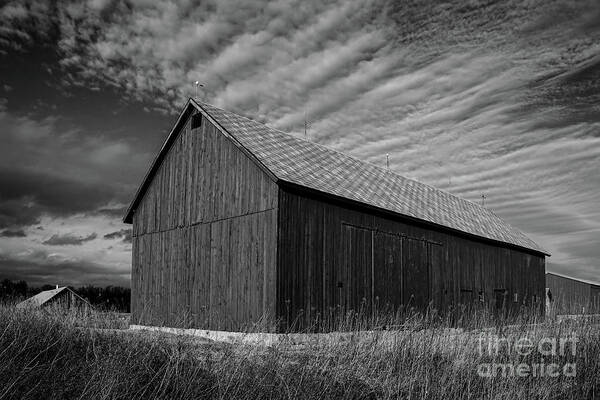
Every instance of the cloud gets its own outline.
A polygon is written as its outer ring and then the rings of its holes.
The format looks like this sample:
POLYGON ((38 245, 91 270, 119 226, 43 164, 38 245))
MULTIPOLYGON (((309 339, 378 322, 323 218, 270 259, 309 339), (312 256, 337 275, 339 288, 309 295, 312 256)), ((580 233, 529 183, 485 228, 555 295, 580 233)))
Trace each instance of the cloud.
POLYGON ((0 232, 0 237, 12 238, 19 237, 25 237, 27 236, 25 232, 22 230, 4 230, 0 232))
POLYGON ((136 183, 133 176, 141 174, 149 155, 143 152, 134 154, 130 144, 121 138, 111 138, 88 134, 79 128, 65 128, 58 117, 47 116, 40 118, 27 114, 21 115, 10 112, 0 104, 0 129, 3 135, 3 145, 0 150, 0 228, 16 228, 37 224, 43 215, 64 216, 79 213, 99 213, 116 219, 122 216, 124 204, 129 201, 136 183))
POLYGON ((62 235, 56 234, 53 235, 48 239, 43 242, 43 244, 51 246, 79 245, 81 245, 86 242, 91 241, 97 238, 97 233, 92 233, 86 236, 75 236, 77 235, 67 233, 62 235))
POLYGON ((89 284, 102 285, 116 285, 129 286, 130 273, 129 268, 121 268, 114 266, 107 266, 91 260, 75 258, 66 258, 59 255, 40 250, 23 252, 19 254, 0 254, 0 276, 4 279, 25 280, 31 285, 58 284, 62 286, 70 285, 77 286, 89 284))
MULTIPOLYGON (((112 87, 128 99, 144 101, 149 111, 173 114, 194 91, 193 81, 200 80, 205 86, 200 95, 207 101, 299 135, 306 115, 311 122, 309 138, 383 166, 388 152, 392 169, 476 202, 486 195, 486 206, 537 240, 553 254, 553 266, 588 275, 597 272, 595 242, 600 225, 599 196, 600 61, 599 2, 591 1, 550 3, 543 1, 457 2, 337 1, 330 2, 281 0, 270 1, 146 2, 60 2, 51 13, 34 3, 10 2, 1 11, 0 49, 22 51, 41 36, 52 37, 60 56, 61 86, 112 87)), ((143 165, 150 157, 129 141, 90 136, 80 129, 61 130, 58 118, 5 113, 0 115, 0 129, 8 133, 0 164, 0 186, 9 190, 0 194, 0 226, 13 229, 38 222, 45 215, 63 216, 78 213, 119 217, 134 191, 134 173, 124 177, 123 158, 130 164, 143 165)))
POLYGON ((104 239, 121 239, 125 243, 131 243, 132 241, 132 229, 123 229, 121 230, 109 233, 104 235, 104 239))
POLYGON ((46 213, 53 215, 65 215, 92 210, 96 207, 100 207, 109 202, 114 196, 109 188, 49 175, 42 171, 36 172, 2 169, 0 166, 0 185, 4 188, 0 196, 0 227, 32 225, 38 223, 41 216, 46 213))
POLYGON ((23 1, 10 1, 4 3, 0 10, 0 19, 3 23, 0 29, 0 45, 2 45, 16 51, 24 51, 26 45, 32 45, 36 39, 45 39, 54 33, 55 23, 51 16, 53 15, 53 8, 51 2, 23 1))
POLYGON ((108 217, 114 219, 120 219, 124 216, 128 206, 112 206, 114 207, 106 206, 108 207, 103 207, 93 211, 88 214, 93 215, 99 215, 108 217))

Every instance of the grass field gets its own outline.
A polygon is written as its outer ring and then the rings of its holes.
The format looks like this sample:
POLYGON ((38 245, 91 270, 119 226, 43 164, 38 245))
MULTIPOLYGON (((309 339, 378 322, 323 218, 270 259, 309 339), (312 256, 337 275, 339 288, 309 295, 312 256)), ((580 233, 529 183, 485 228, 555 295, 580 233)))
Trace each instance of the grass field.
POLYGON ((300 345, 281 343, 274 346, 219 343, 191 337, 125 330, 126 324, 120 316, 98 313, 88 315, 66 314, 54 311, 22 311, 6 305, 0 307, 0 399, 192 399, 196 398, 219 399, 441 399, 508 399, 557 398, 582 399, 600 397, 600 325, 592 318, 544 322, 533 315, 499 323, 482 310, 462 319, 460 329, 447 329, 447 321, 426 317, 387 321, 399 329, 364 332, 358 325, 344 335, 324 335, 300 345), (508 376, 482 377, 477 372, 482 365, 521 365, 529 366, 557 364, 561 373, 557 376, 508 376), (543 340, 548 351, 554 338, 576 338, 576 351, 567 348, 564 354, 541 354, 538 348, 523 356, 509 344, 525 337, 537 346, 543 340), (495 337, 502 338, 497 355, 488 345, 495 337), (576 375, 562 373, 562 368, 567 364, 576 366, 576 375))

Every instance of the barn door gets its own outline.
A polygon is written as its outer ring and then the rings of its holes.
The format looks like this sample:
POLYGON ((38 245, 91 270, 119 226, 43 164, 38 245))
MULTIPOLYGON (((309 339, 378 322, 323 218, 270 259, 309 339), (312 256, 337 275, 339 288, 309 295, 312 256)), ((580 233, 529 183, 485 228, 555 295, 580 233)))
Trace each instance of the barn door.
POLYGON ((427 242, 420 240, 409 238, 405 238, 403 242, 403 254, 404 264, 403 262, 404 281, 403 290, 404 304, 410 307, 423 308, 427 306, 430 298, 429 271, 429 262, 427 254, 427 242))
POLYGON ((362 311, 369 312, 372 303, 373 265, 373 231, 370 229, 343 224, 342 227, 342 262, 337 272, 337 281, 336 290, 337 304, 341 307, 344 312, 352 310, 356 312, 362 311))
POLYGON ((394 311, 403 303, 402 276, 402 236, 382 232, 375 232, 374 249, 374 308, 379 311, 394 311))
POLYGON ((441 244, 428 242, 429 272, 429 279, 431 291, 430 293, 431 297, 430 300, 434 308, 438 309, 442 309, 445 305, 449 303, 452 296, 451 289, 452 291, 451 283, 448 279, 447 272, 443 267, 442 252, 443 248, 441 244))
POLYGON ((494 306, 496 316, 501 317, 505 317, 507 314, 508 294, 508 290, 504 289, 494 289, 494 298, 495 308, 494 306))

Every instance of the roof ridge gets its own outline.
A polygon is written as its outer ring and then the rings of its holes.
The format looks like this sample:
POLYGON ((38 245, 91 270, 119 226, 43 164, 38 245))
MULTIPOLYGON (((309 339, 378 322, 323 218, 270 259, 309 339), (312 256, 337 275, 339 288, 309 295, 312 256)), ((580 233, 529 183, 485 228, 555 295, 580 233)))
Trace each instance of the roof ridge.
POLYGON ((359 162, 370 165, 377 168, 383 172, 392 174, 407 180, 409 180, 428 187, 432 189, 469 203, 478 208, 486 212, 491 212, 495 217, 500 218, 493 211, 482 206, 470 200, 458 196, 448 191, 436 187, 430 184, 426 183, 414 178, 407 177, 395 171, 383 167, 379 165, 366 160, 361 159, 351 154, 343 152, 332 147, 300 137, 291 134, 282 130, 278 129, 256 120, 235 112, 227 110, 209 103, 195 99, 192 99, 201 105, 206 105, 227 113, 234 114, 249 121, 263 125, 270 129, 288 136, 294 139, 312 144, 334 152, 343 156, 351 158, 359 162))

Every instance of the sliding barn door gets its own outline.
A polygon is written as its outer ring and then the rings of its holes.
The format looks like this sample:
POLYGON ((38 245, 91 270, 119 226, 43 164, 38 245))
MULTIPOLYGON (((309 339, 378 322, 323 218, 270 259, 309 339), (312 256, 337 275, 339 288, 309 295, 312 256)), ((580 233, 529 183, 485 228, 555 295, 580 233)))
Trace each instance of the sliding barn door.
POLYGON ((336 304, 345 310, 349 310, 370 312, 374 309, 381 310, 395 310, 402 305, 424 310, 432 299, 436 303, 441 302, 444 291, 441 264, 441 246, 422 240, 351 225, 343 224, 341 232, 341 262, 337 267, 336 304))
POLYGON ((438 309, 442 309, 451 302, 452 296, 452 278, 450 273, 444 268, 443 257, 443 248, 440 243, 427 243, 428 248, 429 266, 429 285, 431 289, 430 296, 430 300, 434 308, 438 309))
POLYGON ((373 267, 373 231, 370 229, 343 224, 342 227, 342 261, 337 272, 337 302, 343 309, 347 311, 351 310, 368 312, 372 303, 373 267))
POLYGON ((410 307, 423 308, 428 305, 430 295, 429 272, 429 266, 427 242, 421 240, 409 238, 404 238, 403 243, 403 270, 404 274, 403 291, 404 304, 410 307))
POLYGON ((402 236, 391 234, 383 232, 375 232, 374 249, 374 307, 379 311, 394 311, 403 303, 403 290, 402 286, 403 282, 402 253, 402 236))

